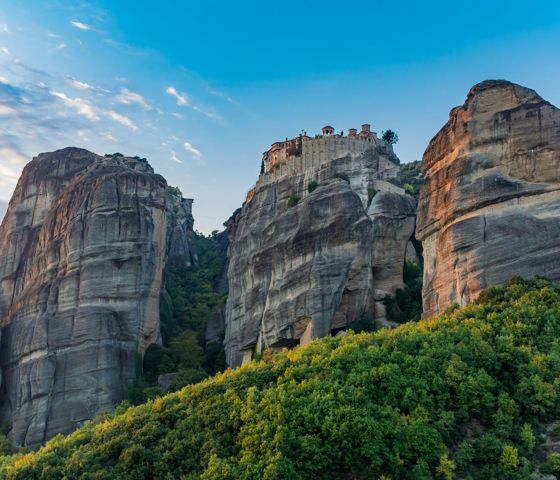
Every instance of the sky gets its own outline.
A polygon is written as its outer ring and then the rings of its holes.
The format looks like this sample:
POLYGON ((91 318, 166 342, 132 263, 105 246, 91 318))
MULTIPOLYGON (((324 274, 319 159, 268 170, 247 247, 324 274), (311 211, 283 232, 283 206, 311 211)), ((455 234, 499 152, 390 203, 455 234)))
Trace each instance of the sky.
POLYGON ((384 1, 348 2, 335 1, 215 1, 134 1, 0 0, 0 205, 9 199, 23 167, 36 154, 75 145, 100 154, 118 152, 147 157, 154 169, 194 201, 195 229, 205 233, 223 229, 222 224, 240 204, 258 176, 262 154, 274 141, 298 135, 302 129, 314 135, 327 123, 341 131, 369 122, 377 133, 392 128, 401 138, 394 148, 403 163, 420 159, 428 143, 447 120, 450 108, 462 104, 471 86, 485 79, 506 79, 532 88, 549 101, 560 106, 560 1, 384 1))

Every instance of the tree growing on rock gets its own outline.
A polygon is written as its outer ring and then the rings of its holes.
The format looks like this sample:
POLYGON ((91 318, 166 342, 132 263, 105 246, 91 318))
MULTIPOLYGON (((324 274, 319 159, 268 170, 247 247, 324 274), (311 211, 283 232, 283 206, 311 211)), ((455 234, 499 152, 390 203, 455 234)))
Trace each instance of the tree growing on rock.
POLYGON ((398 142, 399 138, 396 132, 395 132, 390 129, 387 130, 382 133, 382 139, 388 143, 392 145, 396 144, 398 142))

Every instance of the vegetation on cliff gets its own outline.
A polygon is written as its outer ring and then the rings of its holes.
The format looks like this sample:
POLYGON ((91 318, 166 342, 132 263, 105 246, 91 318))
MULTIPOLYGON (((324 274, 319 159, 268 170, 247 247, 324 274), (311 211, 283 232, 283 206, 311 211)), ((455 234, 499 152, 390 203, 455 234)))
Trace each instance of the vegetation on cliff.
POLYGON ((394 322, 403 323, 410 321, 416 321, 420 320, 422 313, 422 279, 423 269, 422 264, 410 261, 405 261, 403 272, 404 287, 397 289, 395 296, 387 296, 384 301, 386 309, 387 319, 394 322))
MULTIPOLYGON (((1 478, 16 479, 110 478, 261 479, 353 478, 404 479, 528 479, 541 460, 538 442, 544 425, 558 416, 560 404, 560 286, 539 278, 531 281, 513 280, 503 287, 488 289, 476 303, 424 322, 409 323, 398 328, 318 340, 303 348, 264 355, 261 361, 220 375, 112 416, 97 419, 66 438, 58 437, 36 452, 2 459, 0 470, 1 478)), ((544 469, 551 472, 559 462, 552 454, 544 469)))
POLYGON ((195 267, 183 268, 171 268, 167 270, 166 288, 169 295, 167 302, 161 302, 161 327, 163 346, 154 344, 149 347, 139 368, 138 377, 130 390, 130 401, 134 404, 139 404, 164 393, 157 385, 158 376, 167 373, 176 373, 169 389, 176 390, 188 384, 196 382, 225 369, 225 358, 222 344, 213 343, 207 344, 205 338, 206 323, 213 309, 225 300, 225 294, 218 291, 216 287, 226 262, 226 253, 219 245, 219 234, 215 233, 208 236, 195 232, 191 240, 198 257, 198 263, 195 267))

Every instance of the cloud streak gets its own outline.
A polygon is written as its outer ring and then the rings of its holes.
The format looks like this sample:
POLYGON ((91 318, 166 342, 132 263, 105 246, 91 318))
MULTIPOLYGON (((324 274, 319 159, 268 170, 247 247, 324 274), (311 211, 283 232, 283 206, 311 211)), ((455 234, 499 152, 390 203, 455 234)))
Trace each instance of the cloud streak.
POLYGON ((193 155, 193 157, 198 158, 202 157, 202 152, 199 150, 193 147, 191 143, 187 142, 184 142, 183 146, 185 150, 193 155))
POLYGON ((166 93, 171 96, 175 98, 178 106, 182 106, 189 105, 189 102, 187 94, 183 93, 179 93, 175 87, 171 86, 170 86, 166 88, 166 93))
POLYGON ((99 116, 96 111, 96 108, 93 106, 86 100, 80 97, 72 98, 68 97, 64 92, 51 91, 50 94, 54 97, 60 100, 64 104, 69 107, 76 110, 78 114, 82 115, 92 121, 99 121, 99 116))
MULTIPOLYGON (((170 86, 166 88, 166 93, 171 96, 175 98, 177 105, 181 107, 186 106, 190 107, 193 110, 200 113, 208 118, 215 120, 223 120, 222 116, 216 113, 205 110, 198 106, 193 104, 190 100, 188 95, 183 92, 179 92, 174 86, 170 86)), ((172 115, 177 116, 176 113, 172 115)))
POLYGON ((151 105, 147 102, 143 96, 126 88, 122 88, 119 94, 115 96, 115 101, 122 104, 129 105, 135 104, 147 111, 153 110, 152 109, 151 105))
POLYGON ((78 20, 73 20, 72 22, 71 20, 71 25, 75 28, 80 29, 78 30, 88 31, 92 29, 93 28, 89 25, 82 22, 78 20))

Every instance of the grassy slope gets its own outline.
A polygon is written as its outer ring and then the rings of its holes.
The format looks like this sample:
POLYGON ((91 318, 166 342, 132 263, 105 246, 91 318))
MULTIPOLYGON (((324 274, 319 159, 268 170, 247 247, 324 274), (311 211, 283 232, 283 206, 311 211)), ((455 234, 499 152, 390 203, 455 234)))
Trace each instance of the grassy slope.
POLYGON ((319 340, 304 348, 267 355, 258 363, 225 373, 117 415, 94 421, 66 438, 55 438, 36 453, 4 458, 0 471, 2 478, 43 479, 146 479, 150 478, 255 479, 427 479, 431 478, 526 479, 538 463, 535 444, 542 424, 558 416, 560 384, 560 286, 541 280, 517 282, 485 292, 480 302, 427 322, 407 324, 396 329, 319 340))

